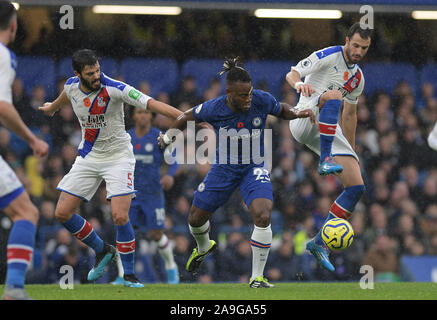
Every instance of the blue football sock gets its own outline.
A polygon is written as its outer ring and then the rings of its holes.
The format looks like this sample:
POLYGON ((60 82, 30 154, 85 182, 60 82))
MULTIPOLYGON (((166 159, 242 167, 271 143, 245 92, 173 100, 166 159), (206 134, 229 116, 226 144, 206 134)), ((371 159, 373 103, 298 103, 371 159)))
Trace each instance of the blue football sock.
MULTIPOLYGON (((327 218, 324 223, 334 218, 349 219, 356 205, 365 191, 366 189, 364 185, 357 185, 355 186, 348 187, 344 189, 344 190, 334 202, 331 207, 327 218)), ((321 231, 320 229, 315 238, 315 243, 319 245, 323 245, 323 241, 321 237, 321 231)))
POLYGON ((120 226, 116 225, 116 240, 117 248, 119 252, 125 275, 128 274, 134 274, 135 247, 135 234, 132 226, 129 220, 125 225, 120 226))
POLYGON ((93 249, 97 253, 101 253, 104 247, 104 243, 102 239, 98 235, 93 228, 90 223, 78 214, 74 214, 67 222, 62 223, 65 228, 72 233, 74 237, 81 241, 93 249))
POLYGON ((6 286, 10 288, 24 288, 26 272, 27 268, 31 261, 34 248, 36 227, 33 223, 27 220, 16 220, 12 228, 9 237, 7 248, 7 267, 6 286))
POLYGON ((335 136, 337 125, 339 117, 339 113, 342 101, 340 100, 328 100, 320 110, 319 119, 320 143, 320 162, 324 161, 326 157, 331 155, 332 144, 335 136))

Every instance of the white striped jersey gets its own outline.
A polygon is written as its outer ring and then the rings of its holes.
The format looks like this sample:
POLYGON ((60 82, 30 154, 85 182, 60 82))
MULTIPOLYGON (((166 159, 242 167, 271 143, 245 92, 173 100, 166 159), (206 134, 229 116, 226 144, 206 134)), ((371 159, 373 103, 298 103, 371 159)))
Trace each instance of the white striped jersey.
POLYGON ((15 54, 0 42, 0 101, 5 101, 12 104, 13 100, 12 95, 12 84, 15 78, 16 72, 17 62, 15 54))
POLYGON ((150 97, 142 93, 131 86, 125 83, 112 79, 101 73, 101 86, 99 90, 90 92, 83 92, 80 88, 80 81, 77 76, 68 79, 65 84, 64 90, 71 103, 82 129, 82 139, 78 149, 80 156, 85 157, 92 157, 103 161, 121 154, 129 148, 131 139, 125 128, 124 113, 124 103, 141 108, 146 109, 148 101, 150 97))
POLYGON ((305 78, 305 83, 310 84, 315 91, 311 97, 300 96, 299 103, 309 103, 315 96, 319 96, 328 90, 340 90, 345 101, 351 104, 357 104, 358 98, 361 94, 364 88, 365 80, 361 69, 358 64, 348 65, 345 59, 342 46, 333 46, 316 51, 306 58, 302 60, 295 66, 291 68, 300 74, 301 78, 305 78))

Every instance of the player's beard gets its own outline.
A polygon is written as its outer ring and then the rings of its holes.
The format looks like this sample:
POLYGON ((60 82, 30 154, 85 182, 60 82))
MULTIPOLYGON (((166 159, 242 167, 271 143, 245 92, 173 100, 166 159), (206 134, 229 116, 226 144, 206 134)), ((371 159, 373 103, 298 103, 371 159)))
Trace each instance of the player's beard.
POLYGON ((361 59, 362 58, 361 56, 358 58, 353 58, 350 53, 350 48, 351 47, 347 46, 345 51, 348 62, 348 63, 353 64, 354 64, 358 63, 361 59))
POLYGON ((98 79, 91 82, 88 81, 83 78, 80 79, 83 86, 89 91, 96 91, 100 88, 101 78, 98 79), (94 85, 98 80, 99 84, 100 85, 96 86, 94 85))
POLYGON ((227 99, 227 104, 235 109, 240 112, 246 112, 250 109, 245 108, 245 107, 240 105, 234 101, 235 100, 228 96, 227 99))

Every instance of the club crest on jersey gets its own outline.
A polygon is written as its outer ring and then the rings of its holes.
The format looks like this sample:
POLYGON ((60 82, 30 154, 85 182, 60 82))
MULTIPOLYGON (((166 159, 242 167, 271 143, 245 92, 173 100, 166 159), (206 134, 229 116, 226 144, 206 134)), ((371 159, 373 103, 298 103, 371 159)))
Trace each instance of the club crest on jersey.
POLYGON ((99 107, 103 107, 106 106, 106 103, 103 97, 99 96, 98 98, 97 96, 97 104, 99 107))
POLYGON ((255 117, 252 121, 253 126, 258 127, 261 125, 262 121, 260 117, 255 117))
POLYGON ((153 147, 154 148, 152 143, 147 143, 145 146, 145 151, 149 152, 153 151, 153 147))

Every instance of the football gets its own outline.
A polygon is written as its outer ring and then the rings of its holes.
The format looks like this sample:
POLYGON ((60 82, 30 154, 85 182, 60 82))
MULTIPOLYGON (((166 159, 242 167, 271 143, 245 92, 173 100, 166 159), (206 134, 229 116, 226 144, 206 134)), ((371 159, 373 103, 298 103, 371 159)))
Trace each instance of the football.
POLYGON ((322 238, 326 245, 333 251, 340 251, 349 247, 352 242, 354 237, 354 233, 353 229, 351 225, 347 220, 339 218, 335 218, 328 221, 323 225, 321 233, 322 238))

